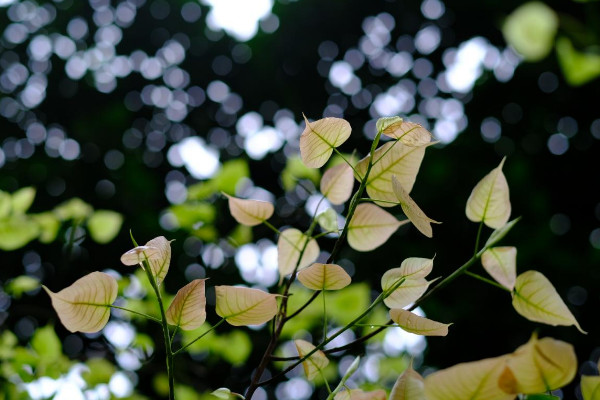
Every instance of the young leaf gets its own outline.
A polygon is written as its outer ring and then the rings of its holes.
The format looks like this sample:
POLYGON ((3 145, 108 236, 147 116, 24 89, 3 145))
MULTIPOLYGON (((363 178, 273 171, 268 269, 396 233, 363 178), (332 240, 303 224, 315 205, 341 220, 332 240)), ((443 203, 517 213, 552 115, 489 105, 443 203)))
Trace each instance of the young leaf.
MULTIPOLYGON (((318 350, 310 356, 304 361, 302 363, 304 370, 308 380, 312 380, 319 375, 319 371, 323 369, 328 365, 329 361, 325 355, 321 350, 318 350)), ((300 357, 303 357, 314 349, 315 349, 315 346, 308 342, 304 340, 295 340, 294 343, 300 357)))
POLYGON ((122 255, 120 260, 124 265, 131 266, 141 264, 145 259, 149 260, 160 256, 160 251, 157 247, 152 247, 145 245, 147 246, 139 246, 132 249, 128 251, 122 255))
POLYGON ((193 330, 199 327, 205 322, 206 314, 205 279, 195 279, 180 289, 173 300, 166 312, 166 319, 169 324, 177 326, 183 330, 193 330))
POLYGON ((237 326, 257 325, 268 321, 276 315, 278 310, 276 299, 277 295, 267 293, 261 290, 241 287, 225 286, 215 286, 216 294, 216 313, 227 321, 230 325, 237 326))
POLYGON ((309 265, 316 260, 319 254, 320 250, 316 240, 310 239, 300 231, 291 227, 282 232, 278 240, 277 246, 278 252, 278 267, 281 278, 293 272, 298 262, 301 251, 307 240, 309 240, 298 266, 299 270, 309 265))
POLYGON ((425 388, 424 381, 420 374, 415 371, 412 367, 412 361, 409 366, 400 376, 395 383, 390 394, 389 400, 427 400, 425 396, 425 388))
POLYGON ((429 131, 419 124, 398 119, 400 120, 387 124, 382 131, 383 134, 399 141, 408 146, 416 147, 425 145, 431 142, 432 135, 429 131))
POLYGON ((171 254, 171 249, 170 242, 165 237, 161 236, 151 240, 146 243, 146 246, 153 248, 157 248, 159 252, 148 259, 153 276, 156 278, 158 286, 163 281, 168 272, 170 264, 171 254))
POLYGON ((352 169, 346 162, 335 166, 329 169, 324 173, 320 183, 320 191, 331 203, 337 205, 345 203, 350 198, 354 184, 354 178, 352 169))
POLYGON ((407 217, 419 231, 429 238, 433 237, 431 223, 439 224, 440 223, 426 216, 424 212, 420 209, 416 203, 404 189, 396 176, 392 176, 392 184, 394 192, 395 193, 403 211, 407 217))
POLYGON ((343 268, 335 264, 329 264, 315 263, 298 273, 298 279, 306 288, 314 290, 338 290, 348 286, 351 282, 351 278, 343 268))
POLYGON ((24 214, 30 207, 34 200, 36 193, 36 189, 33 187, 25 187, 16 191, 12 194, 11 201, 12 210, 13 214, 24 214))
POLYGON ((274 211, 274 207, 271 203, 263 201, 246 199, 241 199, 224 194, 228 199, 228 203, 231 214, 238 223, 248 226, 255 226, 260 224, 271 217, 274 211))
MULTIPOLYGON (((416 257, 412 257, 404 260, 398 270, 398 277, 404 277, 412 279, 423 278, 429 275, 432 270, 433 266, 433 259, 421 258, 416 257)), ((395 269, 387 271, 394 271, 395 269)))
POLYGON ((516 255, 517 251, 515 247, 495 247, 487 250, 482 254, 481 259, 482 264, 486 271, 499 283, 508 289, 512 291, 514 287, 516 279, 516 255))
POLYGON ((520 219, 520 217, 514 219, 503 226, 499 228, 494 230, 486 242, 486 246, 496 243, 502 239, 514 226, 520 219))
POLYGON ((408 222, 408 220, 402 221, 398 221, 393 215, 373 204, 364 203, 358 205, 356 209, 353 217, 349 224, 348 231, 348 244, 354 249, 358 251, 369 251, 374 249, 385 243, 392 234, 402 225, 408 222))
POLYGON ((475 187, 467 200, 466 209, 466 214, 468 219, 474 222, 478 222, 482 221, 488 226, 495 229, 499 229, 505 225, 510 217, 511 209, 508 184, 502 170, 506 158, 504 158, 499 165, 484 177, 475 187))
MULTIPOLYGON (((410 278, 404 281, 397 289, 384 299, 384 304, 390 308, 403 308, 420 298, 426 291, 431 282, 429 282, 423 278, 410 279, 410 278)), ((382 286, 383 290, 389 290, 396 281, 400 278, 396 276, 388 270, 382 278, 382 286)))
POLYGON ((585 334, 586 332, 582 330, 577 321, 560 297, 550 281, 541 273, 537 271, 527 271, 517 276, 513 296, 512 304, 516 311, 529 320, 543 323, 554 326, 561 325, 566 326, 575 325, 578 330, 585 334))
MULTIPOLYGON (((393 190, 391 182, 392 176, 396 176, 404 189, 409 193, 412 189, 427 147, 429 146, 412 147, 407 146, 399 142, 389 142, 375 150, 373 157, 373 162, 377 162, 372 168, 367 181, 366 191, 373 200, 383 200, 388 201, 377 203, 383 207, 393 207, 397 202, 397 198, 393 190)), ((368 155, 356 164, 355 168, 358 174, 357 179, 361 182, 366 172, 370 157, 368 155)))
POLYGON ((581 376, 581 389, 584 400, 600 400, 600 376, 581 376))
POLYGON ((395 322, 404 330, 411 333, 427 336, 446 336, 448 333, 448 328, 451 324, 443 324, 417 315, 407 310, 399 308, 390 309, 390 317, 395 322))
POLYGON ((300 150, 302 160, 307 167, 315 168, 319 168, 325 164, 329 159, 334 149, 344 143, 349 137, 351 132, 351 128, 349 123, 343 119, 337 118, 324 118, 310 123, 305 115, 304 117, 306 126, 300 138, 300 150))
POLYGON ((42 286, 51 298, 52 304, 58 315, 63 325, 71 332, 78 332, 93 333, 101 330, 107 324, 110 314, 110 307, 117 297, 118 287, 116 279, 109 275, 101 272, 92 272, 76 281, 70 286, 56 293, 54 293, 44 286, 42 286))
POLYGON ((386 394, 385 390, 380 389, 373 391, 366 392, 360 389, 352 389, 348 390, 344 390, 339 392, 335 395, 334 400, 386 400, 386 394))

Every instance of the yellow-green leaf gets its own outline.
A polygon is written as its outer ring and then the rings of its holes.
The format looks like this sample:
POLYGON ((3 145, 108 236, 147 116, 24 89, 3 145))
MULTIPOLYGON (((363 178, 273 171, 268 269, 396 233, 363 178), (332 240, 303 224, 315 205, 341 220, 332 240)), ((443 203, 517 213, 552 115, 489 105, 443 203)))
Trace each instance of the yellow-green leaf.
POLYGON ((309 265, 316 260, 319 254, 320 250, 316 240, 310 239, 300 231, 294 228, 290 228, 282 232, 278 240, 277 249, 278 247, 278 267, 281 278, 293 272, 298 264, 298 270, 309 265), (304 247, 306 243, 306 246, 300 262, 298 263, 301 251, 304 247))
POLYGON ((338 290, 348 286, 351 282, 351 278, 345 270, 341 266, 334 264, 329 264, 315 263, 308 267, 298 273, 298 279, 306 288, 314 290, 338 290))
POLYGON ((502 170, 505 159, 505 157, 498 166, 489 173, 476 185, 467 201, 466 208, 466 214, 469 220, 476 222, 482 221, 488 226, 495 229, 503 227, 508 221, 511 212, 511 208, 508 184, 502 170))
POLYGON ((556 51, 560 67, 567 82, 573 86, 580 86, 600 76, 600 56, 594 49, 584 52, 578 51, 567 37, 559 37, 556 42, 556 51))
POLYGON ((385 390, 381 389, 366 392, 360 389, 351 389, 349 390, 344 390, 339 392, 335 395, 334 400, 386 400, 386 394, 385 390))
POLYGON ((320 183, 320 189, 324 196, 333 204, 342 204, 350 198, 354 184, 354 178, 352 169, 348 164, 344 163, 330 168, 324 173, 320 183))
POLYGON ((11 215, 0 220, 0 250, 10 251, 15 250, 24 246, 28 243, 33 240, 39 235, 40 231, 38 224, 26 215, 11 215))
POLYGON ((148 241, 145 246, 158 249, 158 253, 149 258, 149 264, 153 275, 156 279, 158 286, 163 281, 168 272, 170 264, 171 254, 171 249, 170 242, 165 237, 161 236, 148 241))
MULTIPOLYGON (((308 380, 312 380, 319 375, 319 371, 323 370, 327 366, 329 361, 325 355, 321 350, 316 350, 313 354, 309 356, 306 360, 302 362, 303 368, 308 380)), ((304 340, 298 340, 293 341, 300 357, 304 357, 313 350, 315 349, 315 346, 308 342, 304 340)))
POLYGON ((444 324, 419 316, 407 310, 399 308, 394 308, 390 310, 390 318, 400 326, 404 330, 411 333, 427 336, 446 336, 448 333, 448 328, 451 324, 444 324))
MULTIPOLYGON (((411 257, 406 259, 402 262, 399 270, 398 271, 398 277, 404 277, 412 279, 423 278, 429 275, 432 270, 433 266, 433 259, 415 257, 411 257)), ((389 271, 395 271, 393 269, 389 271)))
POLYGON ((243 287, 225 286, 215 286, 216 294, 216 313, 227 321, 231 325, 236 326, 257 325, 268 321, 276 315, 278 310, 276 299, 277 295, 267 293, 261 290, 243 287))
POLYGON ((39 235, 38 239, 43 243, 49 243, 55 240, 56 237, 60 228, 60 222, 56 216, 53 212, 42 212, 44 213, 33 214, 29 214, 32 220, 36 222, 39 228, 39 235))
POLYGON ((337 232, 339 228, 338 225, 338 214, 332 208, 328 208, 317 216, 317 220, 322 229, 327 232, 337 232))
POLYGON ((310 123, 305 115, 304 117, 306 126, 300 138, 300 150, 302 160, 307 167, 318 168, 324 165, 329 159, 334 149, 344 143, 349 137, 351 132, 351 128, 349 123, 343 119, 337 118, 324 118, 310 123))
POLYGON ((183 330, 193 330, 201 326, 206 321, 206 314, 205 279, 195 279, 179 290, 166 312, 166 318, 168 323, 179 327, 183 330))
POLYGON ((88 220, 87 225, 90 234, 93 240, 98 243, 103 244, 109 243, 119 232, 121 228, 123 220, 123 216, 119 213, 108 210, 96 210, 88 220))
POLYGON ((131 266, 140 264, 144 261, 153 258, 160 257, 160 248, 152 247, 146 245, 144 246, 138 246, 128 251, 121 256, 120 260, 124 265, 131 266))
POLYGON ((394 192, 395 193, 403 211, 407 217, 419 231, 429 238, 433 237, 431 223, 439 224, 440 222, 434 220, 426 216, 426 215, 418 206, 408 193, 402 186, 399 180, 394 176, 392 176, 392 184, 394 192))
POLYGON ((63 325, 71 332, 77 331, 91 333, 100 331, 106 324, 110 316, 110 307, 117 297, 118 287, 116 279, 109 275, 101 272, 92 272, 76 281, 70 286, 56 293, 54 293, 44 286, 43 287, 50 297, 53 305, 63 325))
POLYGON ((248 226, 255 226, 260 224, 271 217, 274 211, 274 207, 271 203, 259 200, 241 199, 230 196, 226 194, 224 195, 227 196, 230 213, 238 223, 248 226))
POLYGON ((399 141, 408 146, 416 147, 425 145, 431 142, 432 135, 429 131, 419 124, 401 120, 386 125, 382 132, 385 136, 391 137, 399 141))
POLYGON ((600 376, 581 376, 581 389, 584 400, 600 400, 600 376))
POLYGON ((354 249, 358 251, 369 251, 374 249, 385 243, 392 234, 402 225, 408 222, 408 220, 402 221, 398 221, 393 215, 373 204, 364 203, 358 205, 348 227, 348 244, 354 249))
POLYGON ((24 214, 30 207, 34 200, 36 193, 36 189, 33 187, 24 187, 12 193, 11 200, 12 212, 15 214, 24 214))
POLYGON ((425 396, 425 386, 423 378, 412 367, 412 361, 409 366, 400 376, 395 383, 390 394, 389 400, 427 400, 425 396))
POLYGON ((575 318, 563 301, 550 281, 541 273, 537 271, 526 271, 517 277, 513 295, 513 306, 517 312, 529 320, 543 323, 554 326, 561 325, 566 326, 575 325, 578 330, 585 333, 579 325, 575 318))
POLYGON ((517 249, 514 247, 495 247, 487 250, 482 254, 481 259, 482 264, 486 271, 499 283, 508 289, 512 291, 514 287, 516 279, 516 257, 517 249))

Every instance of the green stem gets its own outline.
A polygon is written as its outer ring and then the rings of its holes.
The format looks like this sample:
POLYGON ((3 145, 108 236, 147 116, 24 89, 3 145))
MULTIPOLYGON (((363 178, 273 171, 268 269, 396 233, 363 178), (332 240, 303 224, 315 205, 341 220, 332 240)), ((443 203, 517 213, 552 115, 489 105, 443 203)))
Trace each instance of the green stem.
POLYGON ((484 224, 482 219, 479 225, 475 243, 474 254, 475 256, 477 253, 479 248, 479 244, 482 230, 483 224, 484 224))
POLYGON ((281 233, 278 229, 268 222, 269 221, 264 220, 262 223, 273 231, 277 234, 280 235, 281 233))
POLYGON ((330 395, 332 392, 328 382, 322 370, 320 369, 318 369, 319 372, 322 378, 327 390, 330 395))
POLYGON ((127 308, 114 305, 110 305, 111 308, 113 308, 129 312, 140 316, 158 323, 160 324, 161 323, 160 319, 154 317, 143 313, 132 310, 127 308))
POLYGON ((190 342, 179 349, 173 353, 173 357, 181 353, 182 352, 194 343, 202 338, 209 333, 215 329, 224 322, 225 322, 225 318, 223 318, 213 326, 190 342))
POLYGON ((496 282, 479 275, 475 273, 473 273, 469 271, 465 271, 465 274, 479 280, 496 287, 501 289, 505 291, 511 292, 509 289, 501 285, 496 282))
POLYGON ((327 338, 327 319, 326 300, 326 291, 323 290, 322 292, 323 304, 323 340, 326 340, 327 338))
POLYGON ((348 166, 350 166, 354 173, 358 176, 360 176, 358 172, 349 160, 347 160, 345 156, 336 148, 334 146, 333 150, 337 155, 341 157, 348 166))
POLYGON ((367 198, 362 198, 361 197, 360 202, 368 202, 381 203, 385 203, 395 205, 400 205, 401 203, 397 201, 397 202, 390 201, 377 199, 367 198))
POLYGON ((360 360, 358 356, 353 362, 346 372, 342 378, 340 382, 334 390, 335 391, 331 392, 327 398, 327 400, 332 400, 335 398, 336 394, 340 392, 346 385, 347 380, 355 373, 358 367, 360 360))

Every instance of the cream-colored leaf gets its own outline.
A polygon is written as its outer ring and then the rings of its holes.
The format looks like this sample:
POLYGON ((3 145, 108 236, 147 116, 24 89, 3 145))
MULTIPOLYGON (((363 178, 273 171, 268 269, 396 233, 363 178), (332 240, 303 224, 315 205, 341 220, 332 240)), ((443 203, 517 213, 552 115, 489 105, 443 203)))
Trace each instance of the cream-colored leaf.
POLYGON ((583 400, 600 400, 600 376, 581 376, 581 389, 583 397, 583 400))
POLYGON ((278 240, 277 248, 278 250, 278 267, 281 278, 293 272, 297 265, 299 270, 309 265, 315 261, 319 255, 320 249, 315 239, 310 239, 300 231, 294 228, 290 228, 282 232, 278 240), (302 249, 304 248, 306 241, 308 241, 300 262, 298 263, 302 249))
POLYGON ((165 237, 161 236, 148 241, 145 246, 158 249, 159 251, 157 254, 149 258, 149 263, 152 274, 155 278, 159 286, 167 274, 169 269, 171 256, 171 249, 170 242, 165 237))
POLYGON ((385 243, 392 234, 402 225, 408 222, 408 220, 402 221, 398 221, 393 215, 373 204, 364 203, 358 205, 356 209, 353 217, 349 224, 348 231, 348 242, 351 247, 358 251, 369 251, 374 249, 385 243))
POLYGON ((117 297, 118 287, 116 279, 110 275, 100 272, 92 272, 76 281, 70 286, 56 293, 54 293, 44 286, 43 287, 50 297, 53 305, 63 325, 71 332, 79 332, 91 333, 98 332, 105 326, 109 319, 110 315, 110 307, 117 297))
POLYGON ((271 217, 274 211, 274 205, 265 201, 246 199, 241 199, 224 194, 227 196, 230 213, 238 223, 248 226, 255 226, 260 224, 271 217))
POLYGON ((429 282, 423 278, 405 278, 401 271, 401 268, 397 268, 386 271, 382 277, 381 281, 382 289, 386 292, 388 290, 401 279, 405 279, 403 283, 387 297, 383 300, 385 305, 390 308, 403 308, 420 298, 426 291, 431 282, 429 282))
POLYGON ((344 163, 343 164, 339 164, 329 169, 324 173, 320 183, 320 189, 324 196, 333 204, 337 205, 345 203, 350 198, 354 184, 354 178, 352 169, 348 164, 344 163))
POLYGON ((390 317, 395 322, 404 330, 411 333, 427 336, 446 336, 448 333, 448 328, 451 324, 444 324, 419 316, 407 310, 399 308, 390 309, 390 317))
POLYGON ((390 394, 389 400, 427 400, 425 396, 425 389, 424 380, 419 373, 416 372, 412 367, 412 361, 409 366, 400 376, 395 383, 390 394))
POLYGON ((499 378, 505 368, 506 356, 490 358, 473 362, 463 363, 433 373, 425 377, 425 393, 428 400, 513 400, 516 396, 513 394, 508 394, 502 391, 498 384, 499 378))
POLYGON ((516 257, 517 249, 514 247, 495 247, 487 250, 482 254, 481 259, 482 264, 486 271, 499 283, 511 291, 514 287, 516 279, 516 257))
POLYGON ((431 142, 432 134, 420 124, 401 120, 390 124, 385 127, 382 132, 385 136, 391 137, 399 141, 408 146, 416 147, 425 145, 431 142))
POLYGON ((216 294, 216 313, 223 318, 230 324, 236 326, 256 325, 261 324, 270 320, 277 314, 278 309, 276 299, 277 295, 267 293, 261 290, 243 287, 225 286, 215 286, 216 294))
POLYGON ((351 278, 345 270, 341 266, 334 264, 329 264, 315 263, 308 267, 298 273, 298 279, 306 288, 314 290, 338 290, 348 286, 351 282, 351 278))
POLYGON ((505 157, 499 165, 484 177, 475 187, 467 200, 466 209, 466 214, 468 219, 474 222, 478 222, 482 221, 488 226, 495 229, 501 228, 508 222, 511 211, 511 207, 508 184, 502 170, 505 161, 505 157))
POLYGON ((396 176, 392 176, 392 184, 394 192, 395 193, 403 211, 407 217, 419 231, 429 238, 433 237, 431 223, 439 224, 440 223, 426 216, 426 215, 418 206, 408 193, 402 186, 396 176))
POLYGON ((123 264, 129 266, 141 264, 143 261, 158 257, 160 256, 160 249, 155 247, 143 246, 138 246, 123 254, 120 259, 123 264))
POLYGON ((300 138, 300 150, 302 160, 307 167, 318 168, 324 165, 329 159, 333 151, 333 149, 341 145, 349 138, 351 131, 351 125, 344 119, 330 117, 311 122, 304 116, 306 126, 300 138))
POLYGON ((507 358, 507 366, 511 371, 516 381, 516 388, 511 394, 523 393, 530 394, 540 393, 557 389, 566 385, 571 382, 577 372, 577 359, 572 345, 568 343, 547 337, 539 340, 535 333, 528 343, 521 346, 507 358))
POLYGON ((349 390, 344 390, 339 392, 335 395, 334 400, 386 400, 386 392, 382 389, 366 392, 360 389, 353 389, 349 390))
MULTIPOLYGON (((367 182, 366 190, 370 197, 375 200, 386 200, 377 204, 383 207, 393 207, 398 201, 392 187, 392 176, 395 175, 405 190, 410 193, 412 189, 422 161, 425 153, 426 146, 415 147, 407 146, 399 142, 389 142, 375 150, 373 158, 374 164, 370 172, 367 182)), ((358 175, 356 178, 361 182, 366 173, 370 156, 367 156, 357 163, 355 169, 358 175)))
POLYGON ((193 330, 201 326, 206 321, 206 314, 205 279, 196 279, 186 285, 179 290, 166 312, 166 319, 169 324, 177 326, 183 330, 193 330))
MULTIPOLYGON (((422 258, 416 257, 411 257, 406 259, 402 262, 398 272, 399 277, 403 276, 411 279, 424 278, 429 275, 432 270, 433 266, 433 259, 422 258)), ((395 271, 393 269, 389 271, 395 271)))
POLYGON ((539 322, 554 326, 561 325, 566 326, 575 325, 580 332, 585 333, 581 328, 573 315, 562 300, 554 287, 548 279, 541 273, 537 271, 527 271, 517 276, 513 296, 512 304, 516 311, 526 318, 532 321, 539 322))
MULTIPOLYGON (((319 375, 319 371, 323 369, 328 365, 329 361, 326 356, 321 350, 317 350, 304 361, 302 363, 304 370, 308 380, 312 380, 319 375)), ((315 346, 308 342, 304 340, 298 340, 293 341, 300 357, 304 357, 313 350, 315 349, 315 346)))

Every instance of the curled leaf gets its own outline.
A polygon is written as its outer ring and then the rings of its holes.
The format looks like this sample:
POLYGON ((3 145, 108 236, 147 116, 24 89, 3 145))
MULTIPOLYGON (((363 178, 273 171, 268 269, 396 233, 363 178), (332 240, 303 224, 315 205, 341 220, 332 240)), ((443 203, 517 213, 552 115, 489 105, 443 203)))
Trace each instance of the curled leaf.
POLYGON ((412 361, 409 366, 400 376, 395 383, 390 394, 389 400, 426 400, 425 393, 425 388, 424 381, 420 374, 415 371, 412 366, 412 361))
POLYGON ((274 211, 274 208, 273 204, 264 201, 247 199, 241 199, 224 194, 227 196, 230 213, 238 223, 248 226, 255 226, 260 224, 271 217, 274 211))
POLYGON ((216 294, 216 313, 227 321, 230 325, 237 326, 257 325, 268 321, 276 315, 278 310, 276 299, 277 295, 267 293, 257 289, 229 286, 215 286, 216 294))
POLYGON ((338 118, 324 118, 310 123, 305 115, 304 117, 306 126, 300 138, 300 150, 302 160, 307 167, 314 168, 318 168, 324 165, 329 159, 333 151, 333 149, 341 145, 349 138, 351 131, 350 125, 346 120, 338 118))
POLYGON ((146 246, 138 246, 128 251, 122 255, 120 260, 124 265, 131 266, 141 264, 143 261, 148 260, 154 257, 158 257, 160 253, 160 249, 154 247, 146 246))
MULTIPOLYGON (((319 375, 319 371, 323 369, 328 365, 329 361, 326 356, 321 350, 317 350, 304 361, 302 363, 304 370, 308 380, 312 380, 319 375)), ((294 343, 298 352, 299 356, 302 358, 315 349, 315 346, 308 342, 304 340, 295 340, 294 343)))
POLYGON ((486 271, 499 283, 508 289, 512 291, 514 287, 516 279, 516 257, 517 249, 514 247, 495 247, 487 250, 482 254, 481 259, 482 264, 486 271))
POLYGON ((392 176, 392 184, 394 192, 395 193, 403 211, 407 217, 419 231, 429 238, 433 237, 431 223, 439 224, 440 223, 426 216, 424 212, 420 209, 416 203, 402 186, 396 176, 392 176))
POLYGON ((309 238, 300 231, 294 228, 290 228, 282 232, 278 240, 277 246, 278 252, 278 267, 281 278, 293 272, 297 265, 299 270, 309 265, 316 260, 319 254, 320 250, 316 240, 309 238), (307 244, 300 262, 298 263, 302 249, 307 244))
POLYGON ((180 289, 173 300, 166 312, 166 319, 169 324, 177 326, 183 330, 193 330, 201 326, 206 321, 206 314, 205 279, 195 279, 180 289))
POLYGON ((320 189, 324 196, 333 204, 337 205, 342 204, 350 198, 354 184, 354 178, 352 169, 348 164, 344 163, 330 168, 324 173, 320 183, 320 189))
POLYGON ((364 203, 358 205, 348 227, 348 243, 354 249, 360 251, 369 251, 374 249, 385 243, 392 234, 402 225, 409 221, 398 221, 393 215, 373 204, 364 203))
POLYGON ((315 263, 308 267, 298 273, 298 279, 306 288, 314 290, 338 290, 348 286, 351 282, 351 278, 345 270, 341 266, 334 264, 329 264, 315 263))
POLYGON ((444 324, 419 316, 407 310, 396 308, 390 310, 390 318, 400 326, 404 330, 411 333, 427 336, 446 336, 448 333, 448 328, 451 324, 444 324))
POLYGON ((149 264, 153 275, 156 279, 158 286, 163 281, 168 272, 170 264, 171 254, 171 249, 170 242, 165 237, 161 236, 151 240, 146 243, 146 246, 158 249, 158 253, 149 258, 149 264))
POLYGON ((432 134, 421 125, 416 123, 405 121, 399 118, 399 121, 392 122, 387 124, 382 131, 383 134, 399 141, 408 146, 416 147, 425 145, 431 142, 432 134))
POLYGON ((508 184, 502 170, 505 159, 505 157, 499 165, 484 177, 475 187, 467 200, 466 209, 466 214, 469 220, 476 222, 482 222, 493 229, 498 229, 504 226, 508 221, 511 211, 511 207, 508 184))

